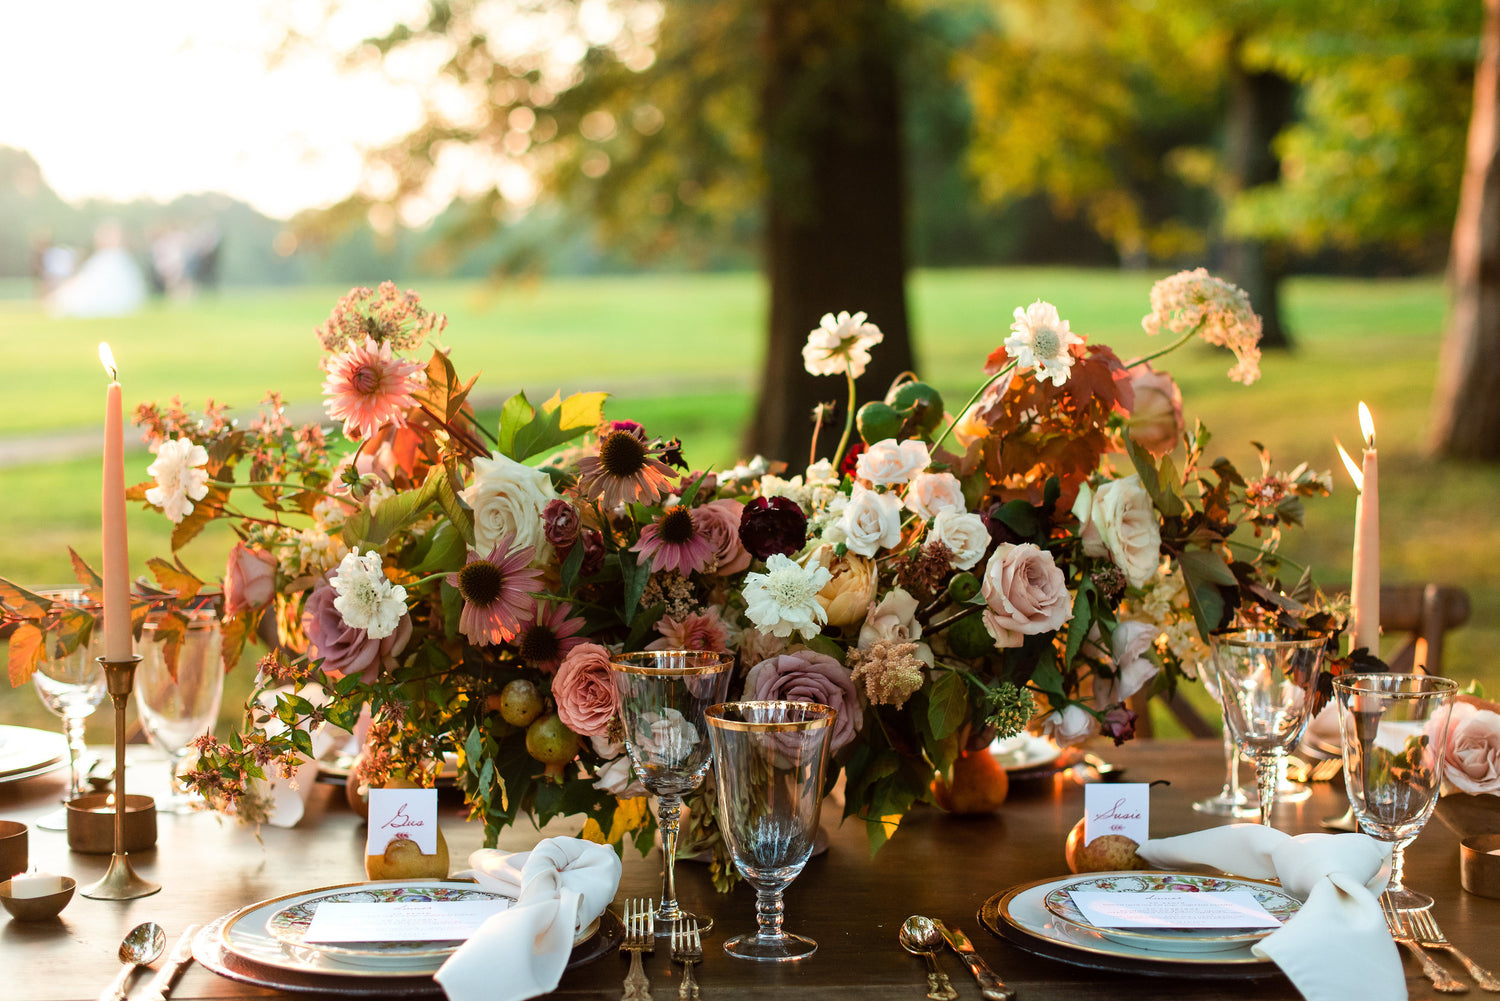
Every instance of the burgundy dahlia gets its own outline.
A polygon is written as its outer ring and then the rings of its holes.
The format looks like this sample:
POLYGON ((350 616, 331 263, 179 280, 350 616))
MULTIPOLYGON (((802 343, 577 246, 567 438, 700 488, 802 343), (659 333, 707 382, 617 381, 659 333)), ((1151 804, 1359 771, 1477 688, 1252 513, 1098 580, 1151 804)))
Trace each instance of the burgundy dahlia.
POLYGON ((741 543, 755 558, 763 560, 774 554, 793 555, 803 547, 807 538, 807 517, 798 504, 789 498, 775 496, 767 498, 757 498, 746 504, 742 514, 738 532, 741 543))

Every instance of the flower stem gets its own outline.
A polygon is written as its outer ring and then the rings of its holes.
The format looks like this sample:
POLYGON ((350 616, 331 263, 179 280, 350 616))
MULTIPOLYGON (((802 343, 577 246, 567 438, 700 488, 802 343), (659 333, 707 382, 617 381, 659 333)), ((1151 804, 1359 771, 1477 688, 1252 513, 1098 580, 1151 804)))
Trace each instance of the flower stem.
POLYGON ((1165 355, 1177 349, 1193 337, 1201 330, 1204 321, 1200 319, 1194 326, 1187 331, 1177 340, 1165 347, 1155 352, 1147 354, 1128 363, 1124 367, 1128 369, 1140 366, 1165 355))
POLYGON ((927 627, 925 631, 929 633, 936 632, 948 627, 963 619, 983 611, 986 605, 971 605, 956 613, 927 627))
POLYGON ((839 470, 847 447, 850 441, 855 421, 855 405, 857 400, 855 379, 851 371, 846 368, 846 376, 849 392, 849 398, 843 432, 833 459, 832 465, 835 471, 839 470))
POLYGON ((244 483, 210 480, 206 485, 227 489, 265 487, 280 487, 292 489, 302 492, 311 493, 337 500, 347 501, 351 498, 341 496, 316 488, 296 483, 277 481, 251 481, 244 483))
POLYGON ((1001 377, 1010 374, 1015 368, 1017 363, 1013 360, 988 379, 975 391, 964 405, 953 417, 950 422, 933 442, 930 452, 935 453, 951 432, 955 429, 956 425, 987 389, 998 381, 1001 377))

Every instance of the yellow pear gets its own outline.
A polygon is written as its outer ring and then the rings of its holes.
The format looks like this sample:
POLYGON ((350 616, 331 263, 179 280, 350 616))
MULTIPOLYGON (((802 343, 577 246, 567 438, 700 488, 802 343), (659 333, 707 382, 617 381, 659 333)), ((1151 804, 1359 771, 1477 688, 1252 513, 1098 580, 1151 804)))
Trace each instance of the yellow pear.
POLYGON ((405 838, 392 838, 382 855, 366 855, 366 870, 368 879, 375 880, 446 878, 449 870, 449 853, 446 841, 439 826, 436 831, 436 855, 423 854, 413 840, 405 838))

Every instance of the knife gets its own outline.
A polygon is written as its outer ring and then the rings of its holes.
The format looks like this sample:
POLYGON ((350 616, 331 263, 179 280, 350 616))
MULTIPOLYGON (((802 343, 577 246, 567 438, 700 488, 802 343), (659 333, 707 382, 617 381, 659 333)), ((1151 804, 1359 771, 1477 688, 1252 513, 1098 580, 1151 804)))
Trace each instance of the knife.
POLYGON ((971 942, 963 932, 956 927, 950 927, 939 920, 934 920, 935 924, 948 944, 968 965, 980 988, 982 997, 989 1001, 1013 1001, 1016 993, 1005 986, 1001 980, 976 952, 971 942))
POLYGON ((164 1001, 179 975, 193 959, 193 940, 201 925, 194 924, 189 926, 177 940, 168 959, 156 974, 137 1001, 164 1001))

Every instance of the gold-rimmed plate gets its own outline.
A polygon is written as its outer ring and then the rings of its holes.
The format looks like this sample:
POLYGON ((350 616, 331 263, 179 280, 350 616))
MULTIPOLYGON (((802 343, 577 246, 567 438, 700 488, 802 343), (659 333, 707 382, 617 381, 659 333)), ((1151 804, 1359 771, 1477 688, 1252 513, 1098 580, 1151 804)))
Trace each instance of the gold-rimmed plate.
POLYGON ((12 725, 0 725, 0 782, 14 781, 45 773, 65 764, 68 752, 66 738, 60 733, 12 725))

